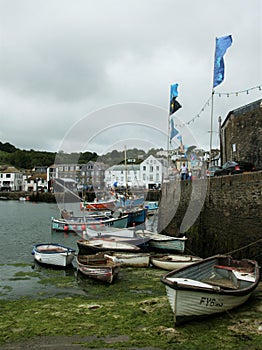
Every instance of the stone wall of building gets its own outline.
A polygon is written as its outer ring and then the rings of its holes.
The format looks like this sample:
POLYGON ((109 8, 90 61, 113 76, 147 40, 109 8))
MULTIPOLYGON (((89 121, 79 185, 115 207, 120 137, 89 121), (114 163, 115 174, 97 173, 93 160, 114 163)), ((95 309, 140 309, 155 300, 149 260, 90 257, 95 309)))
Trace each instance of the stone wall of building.
POLYGON ((240 108, 234 111, 230 112, 222 126, 223 153, 223 163, 230 160, 246 161, 254 163, 255 166, 262 169, 262 99, 249 105, 240 108))
POLYGON ((174 183, 165 184, 162 189, 162 196, 160 204, 158 224, 158 231, 171 235, 176 236, 185 234, 188 239, 186 245, 186 252, 204 257, 220 253, 227 253, 234 252, 233 256, 237 258, 256 258, 262 265, 262 202, 261 198, 262 186, 262 171, 249 173, 219 177, 208 179, 203 179, 192 181, 178 181, 174 183), (194 223, 191 226, 190 217, 194 223))

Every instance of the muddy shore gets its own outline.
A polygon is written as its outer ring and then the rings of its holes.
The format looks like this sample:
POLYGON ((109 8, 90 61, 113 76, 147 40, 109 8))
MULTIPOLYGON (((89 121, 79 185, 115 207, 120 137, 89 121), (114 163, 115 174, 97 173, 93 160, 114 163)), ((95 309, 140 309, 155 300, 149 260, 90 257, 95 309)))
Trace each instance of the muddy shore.
POLYGON ((194 349, 211 350, 257 350, 261 349, 262 329, 262 282, 246 303, 240 307, 227 313, 206 319, 197 320, 175 328, 173 326, 172 313, 163 286, 158 282, 162 271, 153 269, 139 270, 124 270, 121 281, 111 286, 102 286, 92 282, 86 285, 85 295, 67 296, 63 295, 52 298, 34 299, 27 298, 11 301, 0 300, 1 311, 0 320, 0 349, 6 350, 17 349, 52 349, 56 350, 79 349, 142 349, 153 350, 164 349, 189 350, 194 349))

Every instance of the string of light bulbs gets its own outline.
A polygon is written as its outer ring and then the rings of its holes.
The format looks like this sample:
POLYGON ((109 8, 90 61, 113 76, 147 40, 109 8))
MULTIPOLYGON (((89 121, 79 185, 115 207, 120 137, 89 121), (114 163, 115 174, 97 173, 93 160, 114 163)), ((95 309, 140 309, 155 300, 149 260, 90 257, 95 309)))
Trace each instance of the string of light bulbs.
MULTIPOLYGON (((260 85, 247 89, 239 91, 231 92, 214 92, 214 95, 218 95, 220 97, 225 97, 223 96, 229 97, 232 95, 236 96, 237 97, 241 94, 246 93, 244 94, 249 94, 249 92, 253 90, 257 90, 261 91, 262 89, 262 85, 260 85)), ((209 105, 212 98, 212 96, 210 95, 198 114, 193 117, 192 119, 187 122, 183 123, 175 123, 175 126, 178 127, 184 127, 193 123, 196 119, 200 118, 200 116, 206 109, 209 105)))

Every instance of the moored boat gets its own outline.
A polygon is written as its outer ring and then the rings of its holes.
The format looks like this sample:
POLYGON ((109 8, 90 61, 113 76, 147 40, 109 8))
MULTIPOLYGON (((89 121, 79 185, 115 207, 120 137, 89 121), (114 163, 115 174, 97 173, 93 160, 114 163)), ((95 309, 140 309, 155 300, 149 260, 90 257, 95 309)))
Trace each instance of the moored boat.
POLYGON ((106 200, 98 200, 91 202, 89 202, 85 201, 80 203, 80 210, 114 210, 116 205, 116 199, 114 198, 106 200))
POLYGON ((150 254, 148 253, 137 253, 119 252, 111 252, 106 255, 114 257, 116 261, 120 262, 121 266, 126 267, 132 267, 137 268, 144 267, 148 267, 150 262, 150 254))
POLYGON ((161 269, 168 270, 172 271, 189 265, 198 261, 202 261, 202 258, 195 256, 190 255, 174 254, 170 254, 166 255, 160 254, 162 255, 153 255, 150 257, 150 261, 152 265, 161 269))
POLYGON ((35 244, 33 247, 32 254, 37 262, 41 264, 57 266, 65 267, 71 264, 75 256, 75 249, 56 243, 38 243, 40 244, 35 244))
POLYGON ((87 239, 93 239, 93 238, 97 239, 113 241, 122 243, 126 243, 137 246, 138 247, 142 250, 144 251, 148 251, 149 249, 149 242, 151 238, 147 236, 142 236, 142 237, 133 230, 127 228, 121 229, 111 228, 105 227, 100 229, 87 228, 87 229, 82 236, 82 238, 87 239))
POLYGON ((140 206, 143 206, 144 202, 144 196, 136 197, 126 197, 125 195, 119 196, 118 194, 116 204, 117 209, 118 208, 123 208, 127 209, 136 208, 140 206))
POLYGON ((147 218, 147 208, 140 207, 136 208, 130 208, 122 207, 124 208, 119 208, 115 211, 114 216, 116 217, 117 215, 122 216, 122 215, 126 216, 127 214, 128 218, 127 227, 132 227, 142 225, 144 224, 147 218))
POLYGON ((177 270, 172 271, 163 276, 160 281, 165 285, 169 302, 174 315, 174 323, 178 324, 195 317, 206 316, 224 312, 237 307, 247 301, 251 294, 258 285, 260 277, 258 263, 253 260, 235 260, 231 257, 226 255, 216 255, 177 270))
POLYGON ((51 229, 54 231, 71 231, 80 232, 84 231, 89 227, 94 227, 102 225, 118 228, 126 228, 128 220, 128 215, 117 218, 107 218, 101 219, 103 218, 95 219, 88 219, 85 217, 80 217, 77 219, 68 219, 58 218, 60 219, 52 218, 51 221, 51 229))
POLYGON ((77 240, 77 244, 79 249, 79 254, 94 254, 98 252, 112 251, 131 252, 139 252, 140 248, 134 245, 127 243, 117 242, 113 240, 97 238, 93 238, 89 240, 85 240, 83 239, 77 240))
POLYGON ((90 255, 86 255, 78 254, 76 258, 77 266, 78 271, 79 271, 86 276, 90 278, 102 281, 108 283, 112 283, 115 278, 117 277, 121 267, 121 264, 110 257, 100 253, 101 254, 90 255))
POLYGON ((142 230, 138 230, 137 233, 138 234, 142 237, 150 237, 149 246, 152 250, 168 252, 175 252, 184 253, 185 247, 185 243, 187 239, 184 235, 184 237, 175 237, 162 234, 155 233, 150 231, 142 230))
POLYGON ((154 201, 152 202, 148 202, 145 206, 145 207, 147 210, 147 215, 150 216, 157 214, 159 206, 158 207, 158 202, 154 201))

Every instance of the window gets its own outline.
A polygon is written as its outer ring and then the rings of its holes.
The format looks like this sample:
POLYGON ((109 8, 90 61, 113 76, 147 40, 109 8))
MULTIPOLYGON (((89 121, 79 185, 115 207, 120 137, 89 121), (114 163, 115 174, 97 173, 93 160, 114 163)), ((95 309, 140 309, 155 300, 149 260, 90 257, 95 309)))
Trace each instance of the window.
POLYGON ((143 166, 143 171, 146 171, 146 166, 143 166))
POLYGON ((153 172, 154 169, 153 166, 150 166, 150 167, 149 171, 152 172, 153 172))

